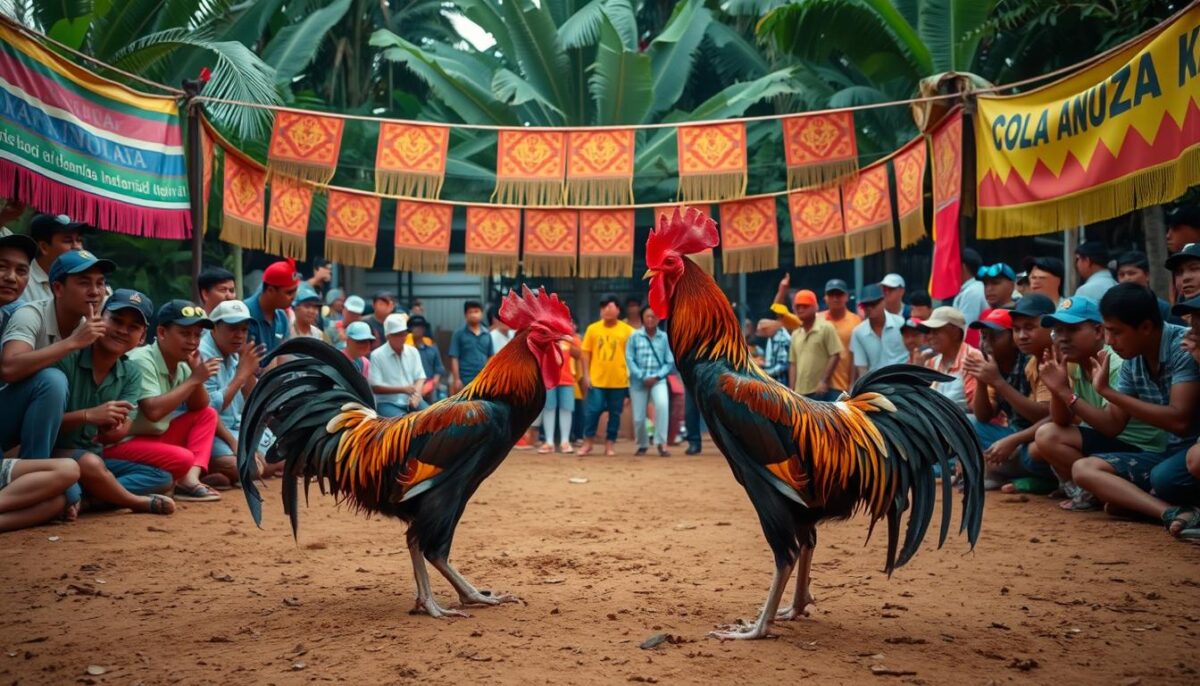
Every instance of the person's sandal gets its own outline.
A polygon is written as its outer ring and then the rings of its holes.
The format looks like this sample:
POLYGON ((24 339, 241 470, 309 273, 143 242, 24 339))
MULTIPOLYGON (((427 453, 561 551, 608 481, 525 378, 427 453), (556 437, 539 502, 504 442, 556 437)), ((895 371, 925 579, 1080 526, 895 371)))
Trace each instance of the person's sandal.
POLYGON ((156 515, 169 515, 174 513, 174 504, 172 500, 164 495, 156 494, 152 494, 148 496, 149 498, 149 506, 148 513, 156 515))
POLYGON ((565 441, 560 447, 560 452, 565 455, 570 455, 575 453, 575 450, 571 443, 565 441))
POLYGON ((1162 514, 1162 520, 1165 530, 1174 537, 1194 541, 1200 539, 1200 510, 1189 507, 1171 507, 1162 514), (1178 522, 1180 526, 1173 526, 1178 522))
POLYGON ((659 445, 657 448, 658 455, 661 457, 670 457, 671 453, 667 450, 665 446, 659 445))
POLYGON ((174 499, 178 501, 199 502, 207 502, 218 501, 222 498, 219 493, 203 484, 199 483, 192 487, 186 487, 181 484, 177 484, 174 491, 174 499))
POLYGON ((552 445, 546 442, 537 449, 537 454, 547 454, 552 453, 554 449, 552 445))

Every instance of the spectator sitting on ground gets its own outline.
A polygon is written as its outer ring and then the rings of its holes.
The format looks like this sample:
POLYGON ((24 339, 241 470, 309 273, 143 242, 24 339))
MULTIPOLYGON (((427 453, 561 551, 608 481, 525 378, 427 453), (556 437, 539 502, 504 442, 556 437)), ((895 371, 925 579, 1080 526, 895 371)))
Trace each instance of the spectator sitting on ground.
POLYGON ((162 306, 157 313, 157 337, 155 342, 135 349, 128 358, 141 373, 142 385, 137 416, 126 440, 106 450, 107 456, 157 467, 168 471, 175 481, 175 500, 212 501, 221 499, 216 491, 200 482, 200 477, 208 468, 218 424, 218 414, 210 405, 204 384, 220 367, 220 359, 201 360, 198 350, 202 331, 214 326, 201 307, 184 300, 173 300, 162 306), (186 404, 183 414, 173 415, 177 409, 186 404))
POLYGON ((1015 275, 1011 267, 1003 263, 998 263, 981 267, 976 275, 983 282, 985 299, 988 307, 993 309, 1002 308, 1011 308, 1014 303, 1013 295, 1015 287, 1015 275))
POLYGON ((585 456, 591 453, 598 430, 600 415, 606 413, 608 418, 605 436, 605 456, 614 456, 624 402, 629 394, 629 375, 625 354, 627 342, 635 330, 619 318, 620 312, 618 296, 607 294, 600 297, 600 319, 588 326, 581 345, 584 374, 582 385, 586 390, 584 444, 576 454, 585 456))
POLYGON ((907 363, 921 366, 925 366, 928 360, 932 356, 932 352, 927 343, 928 336, 921 329, 921 320, 911 316, 901 327, 901 332, 905 347, 908 353, 907 363))
POLYGON ((307 284, 303 283, 298 288, 292 304, 292 319, 289 332, 289 337, 308 337, 328 343, 324 333, 317 324, 321 306, 321 296, 307 284))
POLYGON ((1049 332, 1040 327, 1039 317, 1053 312, 1054 308, 1048 299, 1034 294, 1024 308, 1025 316, 1017 316, 1015 311, 996 309, 986 310, 982 319, 970 325, 981 330, 981 350, 985 358, 965 362, 966 372, 976 379, 977 386, 972 405, 974 430, 985 450, 986 469, 985 490, 997 490, 1014 478, 1037 476, 1052 477, 1044 463, 1037 463, 1038 469, 1028 469, 1025 465, 1029 462, 1025 446, 1033 440, 1037 425, 1047 419, 1049 412, 1049 392, 1038 378, 1038 358, 1029 356, 1017 345, 1014 333, 1015 323, 1020 322, 1027 342, 1021 346, 1040 355, 1050 343, 1049 332))
POLYGON ((922 291, 918 291, 913 293, 910 299, 910 313, 909 318, 921 320, 928 319, 932 314, 932 299, 928 292, 922 291))
POLYGON ((30 236, 37 243, 38 255, 30 267, 29 281, 22 299, 26 304, 53 298, 52 280, 49 275, 49 271, 57 258, 65 252, 83 249, 82 233, 89 227, 86 223, 72 221, 65 215, 38 214, 33 217, 30 226, 30 236))
MULTIPOLYGON (((206 361, 215 360, 220 363, 215 372, 205 380, 204 385, 211 406, 218 414, 219 421, 212 446, 210 463, 208 469, 210 476, 204 482, 219 489, 238 484, 237 452, 244 404, 256 384, 260 360, 265 351, 261 345, 250 342, 248 334, 252 316, 242 301, 232 300, 222 303, 209 314, 214 328, 203 333, 198 349, 200 358, 206 361)), ((265 477, 282 472, 282 462, 266 466, 264 460, 258 459, 259 475, 265 477), (270 470, 263 474, 264 466, 270 470)), ((271 438, 265 434, 263 443, 268 446, 271 438)))
POLYGON ((235 275, 226 269, 218 267, 208 267, 201 271, 197 278, 197 286, 201 300, 201 304, 206 312, 210 313, 222 302, 236 299, 236 288, 235 275))
MULTIPOLYGON (((953 307, 963 316, 966 326, 978 320, 987 305, 983 283, 977 277, 982 263, 982 259, 977 251, 965 247, 962 251, 962 283, 959 291, 953 300, 953 307)), ((974 330, 968 330, 966 341, 975 347, 978 343, 978 332, 974 330)))
POLYGON ((667 334, 658 327, 659 321, 656 314, 648 305, 641 309, 642 328, 633 331, 627 340, 624 353, 629 377, 629 392, 631 399, 632 420, 637 446, 636 455, 645 455, 650 444, 646 429, 648 405, 652 404, 654 409, 654 442, 658 455, 662 457, 671 456, 666 447, 669 409, 669 392, 667 378, 674 368, 674 358, 667 340, 667 334))
POLYGON ((408 315, 396 313, 388 316, 384 323, 387 343, 371 352, 368 380, 376 397, 377 411, 382 417, 399 417, 429 407, 422 397, 425 374, 422 362, 415 348, 405 345, 405 340, 408 336, 408 315))
MULTIPOLYGON (((0 416, 0 439, 5 450, 20 444, 19 457, 28 459, 49 458, 60 427, 68 393, 66 377, 53 365, 72 352, 90 347, 105 332, 105 325, 99 314, 105 293, 106 277, 116 266, 111 261, 100 259, 87 251, 71 250, 60 255, 49 268, 53 298, 25 304, 13 313, 5 328, 0 355, 0 375, 5 384, 0 390, 0 407, 7 408, 0 416)), ((73 485, 66 493, 68 503, 67 518, 73 519, 78 510, 81 489, 73 485)))
POLYGON ((1063 262, 1057 258, 1047 257, 1038 257, 1033 260, 1033 265, 1029 271, 1029 279, 1030 285, 1029 292, 1040 293, 1057 303, 1062 299, 1062 287, 1065 271, 1063 262))
POLYGON ((349 324, 345 331, 345 346, 342 351, 355 367, 365 378, 369 375, 370 369, 369 356, 373 348, 374 340, 374 335, 367 323, 363 321, 357 321, 349 324))
POLYGON ((171 490, 173 481, 169 473, 156 467, 104 457, 105 451, 126 436, 136 416, 141 389, 141 374, 125 356, 143 342, 154 308, 148 297, 134 290, 117 289, 103 307, 104 334, 89 347, 71 353, 54 364, 67 378, 69 397, 56 442, 55 457, 74 459, 79 465, 79 481, 89 506, 127 508, 138 513, 173 514, 175 503, 164 495, 171 490))
MULTIPOLYGON (((345 299, 342 310, 342 317, 331 324, 327 331, 330 340, 340 349, 345 349, 347 344, 347 332, 349 325, 362 320, 367 308, 364 299, 356 295, 350 295, 345 299)), ((366 329, 370 330, 369 324, 366 329)))
MULTIPOLYGON (((1174 490, 1182 494, 1172 496, 1179 500, 1180 504, 1196 506, 1200 504, 1200 440, 1186 451, 1184 462, 1187 475, 1175 471, 1174 490)), ((1178 317, 1188 317, 1190 321, 1190 329, 1186 335, 1182 347, 1200 365, 1200 295, 1173 307, 1173 313, 1178 317)), ((1181 528, 1176 525, 1179 530, 1180 537, 1195 540, 1200 537, 1200 532, 1194 528, 1190 529, 1181 528)), ((1178 455, 1170 457, 1167 466, 1162 469, 1178 468, 1178 455)), ((1178 513, 1171 517, 1173 522, 1178 513)), ((1160 493, 1160 497, 1168 497, 1160 493)))
MULTIPOLYGON (((1138 251, 1130 251, 1121 255, 1117 262, 1117 279, 1119 283, 1135 283, 1150 288, 1150 269, 1148 257, 1145 253, 1138 251)), ((1183 321, 1175 317, 1171 312, 1171 304, 1163 298, 1157 297, 1159 308, 1164 320, 1177 325, 1182 325, 1183 321)))
POLYGON ((859 377, 888 365, 906 363, 909 357, 909 352, 905 345, 901 329, 904 323, 903 318, 887 309, 887 300, 884 291, 879 285, 872 284, 865 287, 860 295, 859 301, 868 317, 853 330, 850 346, 850 350, 856 370, 856 376, 859 377))
POLYGON ((395 298, 389 291, 379 291, 372 298, 372 316, 365 319, 375 335, 375 348, 382 347, 386 342, 386 334, 384 328, 384 323, 388 317, 396 311, 395 298))
POLYGON ((439 351, 427 335, 429 328, 427 320, 422 315, 413 315, 408 318, 409 337, 406 343, 413 346, 420 357, 425 375, 425 380, 421 394, 426 403, 431 404, 439 399, 438 394, 444 395, 440 390, 442 381, 446 374, 439 351))
POLYGON ((1096 302, 1100 302, 1104 294, 1117 283, 1108 267, 1108 250, 1101 241, 1086 241, 1077 246, 1075 253, 1075 269, 1082 283, 1075 291, 1075 297, 1086 297, 1096 302))
POLYGON ((13 531, 38 525, 59 517, 67 506, 66 490, 77 483, 79 476, 79 466, 71 459, 13 459, 0 457, 0 532, 13 531))
POLYGON ((781 384, 787 385, 789 364, 791 336, 779 320, 779 315, 769 309, 760 316, 756 329, 756 334, 765 340, 764 360, 763 371, 781 384))
POLYGON ((884 294, 885 309, 890 313, 905 319, 911 315, 911 308, 904 301, 906 286, 905 281, 901 275, 894 273, 889 273, 879 282, 884 294))
POLYGON ((1166 439, 1161 431, 1139 420, 1115 422, 1109 414, 1109 402, 1095 385, 1095 371, 1102 356, 1106 361, 1104 386, 1116 384, 1124 364, 1129 363, 1116 356, 1105 343, 1104 320, 1096 303, 1084 297, 1064 300, 1053 316, 1042 317, 1042 325, 1053 330, 1055 348, 1043 357, 1040 376, 1051 393, 1051 422, 1040 427, 1036 434, 1037 456, 1051 466, 1063 485, 1063 492, 1071 499, 1061 502, 1062 509, 1074 511, 1097 509, 1095 499, 1072 480, 1072 466, 1082 458, 1099 454, 1122 453, 1162 453, 1166 439))
POLYGON ((482 325, 483 307, 478 301, 469 300, 464 303, 464 326, 453 333, 451 340, 449 350, 451 380, 450 393, 456 393, 471 382, 494 353, 493 340, 488 330, 482 325))
POLYGON ((24 302, 22 296, 30 279, 30 266, 36 256, 38 248, 35 242, 27 236, 15 234, 0 237, 0 334, 1 336, 8 319, 24 302))
POLYGON ((323 295, 326 289, 332 280, 332 263, 328 260, 322 257, 315 257, 312 262, 312 275, 305 282, 307 286, 319 296, 323 295))
POLYGON ((1166 262, 1166 266, 1172 273, 1174 282, 1178 288, 1181 299, 1186 300, 1200 295, 1200 243, 1191 243, 1184 246, 1182 250, 1170 256, 1166 262))
POLYGON ((1162 322, 1152 292, 1141 286, 1126 284, 1112 288, 1099 305, 1113 350, 1125 360, 1115 384, 1109 385, 1109 355, 1100 355, 1090 369, 1096 391, 1109 402, 1104 420, 1119 428, 1135 417, 1167 434, 1166 450, 1099 454, 1076 462, 1071 472, 1076 483, 1120 514, 1132 511, 1161 519, 1172 535, 1179 536, 1184 529, 1200 529, 1200 511, 1187 505, 1195 502, 1196 481, 1187 470, 1186 455, 1200 434, 1200 367, 1182 346, 1188 330, 1162 322))
POLYGON ((953 307, 943 306, 935 309, 930 318, 921 323, 921 330, 929 335, 929 341, 934 354, 925 366, 953 377, 951 381, 933 383, 933 389, 951 400, 967 414, 971 414, 976 388, 975 378, 966 372, 965 364, 968 360, 981 361, 982 356, 979 350, 965 341, 967 326, 963 314, 953 307))
POLYGON ((244 302, 251 314, 249 336, 251 341, 264 347, 266 352, 270 353, 287 339, 289 330, 289 320, 286 310, 290 307, 298 289, 299 279, 293 259, 272 263, 264 272, 261 289, 244 302))
POLYGON ((1182 252, 1185 246, 1190 243, 1200 243, 1200 206, 1193 204, 1177 206, 1167 214, 1166 221, 1167 227, 1166 238, 1168 250, 1172 253, 1182 252))
POLYGON ((831 379, 830 399, 835 399, 841 392, 849 390, 854 380, 854 363, 850 350, 851 337, 855 328, 861 323, 862 319, 859 315, 849 310, 849 290, 846 282, 840 279, 831 279, 825 285, 825 300, 827 309, 818 315, 831 323, 837 332, 842 348, 834 373, 831 379))

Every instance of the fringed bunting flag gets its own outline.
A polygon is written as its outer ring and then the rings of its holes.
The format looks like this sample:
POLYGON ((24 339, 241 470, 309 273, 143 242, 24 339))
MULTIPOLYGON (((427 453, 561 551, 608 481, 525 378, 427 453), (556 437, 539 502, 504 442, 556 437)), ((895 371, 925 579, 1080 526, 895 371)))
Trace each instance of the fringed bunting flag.
POLYGON ((402 200, 398 202, 396 220, 393 269, 400 271, 435 272, 443 273, 448 270, 449 251, 453 211, 453 206, 448 204, 402 200))
POLYGON ((932 271, 930 279, 930 294, 937 299, 953 298, 958 293, 961 283, 961 264, 959 223, 962 186, 962 111, 960 107, 946 116, 936 127, 931 135, 934 215, 933 228, 934 249, 932 271))
POLYGON ((375 188, 377 193, 434 199, 440 197, 446 168, 450 128, 443 126, 389 122, 381 123, 376 157, 375 188))
POLYGON ((327 184, 332 178, 336 170, 344 124, 344 120, 338 117, 324 116, 309 112, 277 111, 268 151, 268 171, 272 178, 281 175, 305 180, 320 184, 327 184))
POLYGON ((201 208, 201 224, 198 230, 202 235, 207 231, 208 223, 209 209, 215 160, 215 147, 214 142, 208 130, 207 122, 201 121, 200 133, 202 156, 201 194, 199 200, 201 208))
POLYGON ((721 203, 720 211, 724 273, 740 273, 773 269, 778 266, 778 231, 774 196, 721 203))
POLYGON ((306 260, 307 232, 312 201, 313 189, 308 183, 285 176, 275 176, 271 182, 270 205, 266 235, 266 252, 301 261, 306 260))
MULTIPOLYGON (((694 262, 709 274, 715 274, 715 263, 714 252, 711 247, 701 252, 686 256, 694 262)), ((653 208, 653 216, 656 227, 663 217, 670 219, 677 208, 681 214, 685 213, 689 205, 666 205, 653 208)), ((707 216, 712 217, 713 213, 711 206, 704 204, 690 206, 695 207, 707 216)))
POLYGON ((574 210, 542 210, 529 208, 525 210, 524 225, 524 253, 523 262, 525 274, 531 277, 569 277, 577 275, 578 212, 574 210))
POLYGON ((927 148, 924 136, 919 136, 898 152, 892 159, 896 182, 897 212, 900 228, 901 248, 908 247, 920 241, 926 235, 923 210, 924 206, 923 192, 927 158, 927 148))
POLYGON ((223 146, 223 201, 220 240, 249 249, 261 250, 266 247, 264 231, 266 215, 265 197, 266 181, 265 171, 255 163, 242 156, 240 152, 223 146))
POLYGON ((632 182, 634 171, 634 148, 635 132, 632 128, 623 130, 573 131, 568 134, 567 203, 575 205, 614 205, 631 204, 633 200, 632 182))
POLYGON ((746 130, 744 121, 696 126, 682 126, 677 129, 678 161, 680 181, 678 195, 681 200, 702 202, 724 200, 742 197, 746 194, 747 176, 746 130))
POLYGON ((528 205, 556 205, 562 203, 566 157, 564 133, 552 131, 527 131, 519 129, 503 129, 498 132, 497 181, 492 200, 503 204, 528 205))
POLYGON ((466 212, 466 231, 465 244, 466 260, 465 269, 467 273, 483 276, 501 275, 511 277, 516 275, 519 267, 519 254, 521 209, 482 206, 468 206, 466 212))
POLYGON ((381 207, 381 198, 369 195, 331 190, 327 196, 325 257, 342 265, 369 268, 374 265, 381 207))
POLYGON ((579 275, 586 278, 605 277, 632 277, 635 222, 635 211, 631 209, 618 210, 579 210, 580 243, 579 275))
POLYGON ((795 266, 802 266, 818 264, 845 259, 845 231, 839 187, 831 187, 794 191, 788 194, 789 211, 793 237, 795 266))
POLYGON ((845 180, 842 186, 843 211, 846 234, 846 257, 858 257, 879 252, 894 246, 892 213, 886 164, 876 164, 863 170, 857 177, 845 180))
POLYGON ((858 155, 853 115, 850 111, 824 114, 803 115, 782 119, 789 189, 832 184, 858 171, 858 155))

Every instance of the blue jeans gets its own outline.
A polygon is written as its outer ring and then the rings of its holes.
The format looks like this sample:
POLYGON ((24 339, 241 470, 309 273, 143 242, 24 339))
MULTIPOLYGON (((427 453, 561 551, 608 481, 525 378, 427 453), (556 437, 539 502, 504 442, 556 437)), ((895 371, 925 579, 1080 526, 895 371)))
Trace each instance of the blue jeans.
POLYGON ((411 412, 422 410, 428 408, 429 404, 422 399, 416 408, 412 408, 407 404, 401 404, 389 402, 380 402, 377 406, 377 412, 380 417, 401 417, 411 412))
MULTIPOLYGON (((66 407, 68 384, 64 374, 56 368, 45 368, 21 381, 0 387, 0 442, 5 451, 19 444, 18 458, 26 459, 42 459, 51 457, 53 448, 66 407)), ((73 505, 79 501, 81 494, 79 486, 75 483, 66 492, 67 503, 73 505)))
POLYGON ((149 465, 116 459, 104 459, 105 466, 114 476, 121 486, 134 495, 148 495, 154 493, 166 493, 172 486, 174 481, 167 471, 149 465))
MULTIPOLYGON (((1007 463, 998 466, 987 464, 987 476, 1010 479, 1029 476, 1056 478, 1048 463, 1033 459, 1028 453, 1028 443, 1021 446, 1007 463)), ((971 416, 969 420, 984 450, 1000 440, 1018 432, 1014 427, 981 422, 971 416)))
POLYGON ((655 410, 653 443, 657 446, 665 446, 667 442, 667 432, 669 421, 669 388, 666 380, 662 379, 648 390, 640 381, 632 381, 630 386, 631 406, 633 417, 633 425, 638 449, 647 448, 649 439, 646 432, 647 404, 653 403, 655 410))
POLYGON ((1200 482, 1188 471, 1186 463, 1187 448, 1183 448, 1168 457, 1151 469, 1149 477, 1152 494, 1174 505, 1183 505, 1194 506, 1200 503, 1200 482))
POLYGON ((597 436, 600 415, 604 412, 608 413, 606 432, 606 441, 615 441, 618 435, 620 426, 620 418, 623 407, 624 401, 628 394, 628 388, 593 388, 588 391, 585 404, 585 436, 590 439, 597 436))

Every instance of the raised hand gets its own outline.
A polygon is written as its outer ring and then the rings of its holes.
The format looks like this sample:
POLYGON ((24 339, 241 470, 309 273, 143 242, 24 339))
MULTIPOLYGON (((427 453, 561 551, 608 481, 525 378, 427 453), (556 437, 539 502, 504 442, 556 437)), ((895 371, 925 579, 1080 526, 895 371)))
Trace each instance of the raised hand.
POLYGON ((75 349, 83 349, 89 347, 97 340, 103 336, 106 330, 106 326, 102 318, 96 313, 94 305, 89 305, 89 315, 81 318, 80 322, 68 338, 75 349))
POLYGON ((1092 358, 1088 359, 1086 369, 1091 379, 1093 387, 1098 393, 1109 388, 1110 366, 1109 353, 1105 350, 1101 350, 1092 358))
POLYGON ((1062 393, 1069 390, 1069 380, 1067 376, 1064 361, 1058 351, 1051 348, 1044 351, 1039 367, 1040 378, 1047 388, 1053 392, 1062 393))
POLYGON ((236 373, 244 378, 256 375, 263 355, 265 354, 265 346, 250 341, 245 342, 238 351, 239 358, 236 373))
POLYGON ((1001 377, 999 368, 995 361, 985 353, 983 358, 977 359, 969 358, 964 361, 964 368, 966 372, 976 378, 979 382, 994 386, 1000 381, 1001 377))
POLYGON ((203 383, 218 372, 221 362, 221 358, 213 358, 206 360, 201 360, 198 352, 194 352, 189 359, 188 363, 192 371, 191 378, 200 383, 203 383))

